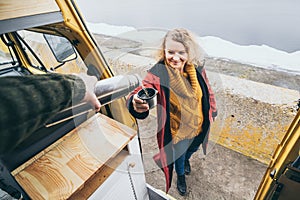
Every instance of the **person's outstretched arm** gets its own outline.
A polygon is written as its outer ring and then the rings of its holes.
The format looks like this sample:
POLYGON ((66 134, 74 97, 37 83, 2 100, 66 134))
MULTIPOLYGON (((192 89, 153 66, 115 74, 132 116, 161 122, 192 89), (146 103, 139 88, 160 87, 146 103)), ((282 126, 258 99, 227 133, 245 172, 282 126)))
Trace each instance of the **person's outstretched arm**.
POLYGON ((32 134, 36 130, 42 126, 50 118, 54 116, 57 112, 83 101, 87 101, 94 107, 96 111, 99 111, 101 106, 94 93, 94 86, 97 80, 93 77, 84 74, 72 75, 65 75, 52 73, 54 74, 34 75, 30 75, 14 77, 1 77, 0 80, 0 154, 5 152, 14 148, 32 134))

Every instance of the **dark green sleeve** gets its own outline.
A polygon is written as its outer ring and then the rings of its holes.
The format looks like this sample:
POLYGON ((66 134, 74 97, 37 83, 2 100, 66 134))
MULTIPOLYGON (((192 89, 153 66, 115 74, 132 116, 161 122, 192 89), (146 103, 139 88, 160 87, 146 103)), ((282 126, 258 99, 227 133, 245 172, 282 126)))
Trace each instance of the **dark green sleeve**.
POLYGON ((76 104, 82 100, 85 94, 85 84, 81 79, 73 75, 49 74, 43 75, 32 75, 17 77, 1 77, 0 80, 0 154, 1 154, 16 147, 20 143, 32 134, 35 130, 44 125, 44 124, 49 118, 54 116, 57 112, 71 106, 72 104, 76 104))

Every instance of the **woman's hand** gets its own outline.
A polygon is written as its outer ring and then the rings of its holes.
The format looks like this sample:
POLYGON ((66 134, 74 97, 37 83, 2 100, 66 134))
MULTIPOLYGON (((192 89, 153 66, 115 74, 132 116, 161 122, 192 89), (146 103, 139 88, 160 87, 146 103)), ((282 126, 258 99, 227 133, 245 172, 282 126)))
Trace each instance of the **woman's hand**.
POLYGON ((132 104, 133 102, 133 107, 136 112, 141 113, 145 112, 149 110, 149 105, 146 101, 141 99, 137 97, 137 95, 136 93, 133 97, 132 104))

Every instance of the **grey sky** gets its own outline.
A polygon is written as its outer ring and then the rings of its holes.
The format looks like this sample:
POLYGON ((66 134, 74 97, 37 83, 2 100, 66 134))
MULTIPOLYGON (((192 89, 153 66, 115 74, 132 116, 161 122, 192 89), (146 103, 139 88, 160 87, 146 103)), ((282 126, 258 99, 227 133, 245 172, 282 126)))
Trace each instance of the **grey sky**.
POLYGON ((113 25, 121 25, 132 26, 136 28, 154 27, 157 28, 168 28, 183 27, 191 30, 200 36, 215 36, 242 45, 251 45, 249 44, 259 45, 264 44, 280 50, 291 52, 300 51, 300 1, 296 0, 225 0, 169 0, 111 0, 107 1, 91 0, 76 0, 87 21, 97 23, 105 23, 113 25))

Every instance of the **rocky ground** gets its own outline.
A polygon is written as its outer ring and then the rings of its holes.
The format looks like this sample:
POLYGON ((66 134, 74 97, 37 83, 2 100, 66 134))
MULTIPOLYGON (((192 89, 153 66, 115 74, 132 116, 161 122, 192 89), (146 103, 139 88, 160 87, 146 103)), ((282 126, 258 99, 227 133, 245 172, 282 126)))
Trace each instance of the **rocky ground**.
POLYGON ((205 66, 207 70, 219 73, 237 77, 244 79, 251 80, 257 82, 268 84, 284 88, 300 91, 300 85, 299 87, 300 79, 300 75, 292 72, 282 71, 277 71, 272 69, 268 69, 260 67, 247 64, 243 64, 235 61, 222 59, 212 58, 207 58, 205 66))
MULTIPOLYGON (((188 192, 186 196, 180 196, 176 189, 176 173, 174 172, 172 186, 169 192, 171 196, 179 200, 186 200, 184 199, 194 200, 252 200, 258 187, 261 179, 266 169, 267 165, 264 164, 222 146, 211 141, 209 145, 209 152, 205 157, 201 151, 196 152, 191 159, 191 166, 192 170, 191 174, 186 177, 188 188, 188 192)), ((158 189, 165 191, 165 180, 162 171, 156 167, 151 157, 157 152, 155 135, 156 126, 152 123, 156 120, 149 118, 139 122, 140 127, 141 137, 146 175, 146 179, 147 183, 158 189)))

